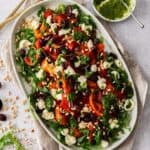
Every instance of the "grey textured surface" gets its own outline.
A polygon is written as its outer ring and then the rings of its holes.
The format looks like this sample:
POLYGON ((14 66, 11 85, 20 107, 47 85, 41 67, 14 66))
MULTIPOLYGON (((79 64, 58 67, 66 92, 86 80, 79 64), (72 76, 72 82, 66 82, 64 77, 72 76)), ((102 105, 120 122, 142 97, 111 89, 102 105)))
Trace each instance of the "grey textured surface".
MULTIPOLYGON (((137 4, 134 14, 144 23, 145 27, 144 29, 140 29, 136 23, 134 22, 132 18, 130 18, 127 20, 123 22, 117 23, 111 23, 112 30, 114 31, 120 41, 122 42, 126 49, 129 53, 136 61, 141 67, 148 81, 150 80, 150 40, 150 1, 148 0, 137 0, 137 4)), ((134 146, 134 150, 150 150, 150 108, 149 110, 150 104, 150 99, 149 101, 150 95, 150 91, 149 91, 144 111, 141 122, 138 128, 139 128, 134 146)), ((12 9, 19 0, 0 0, 0 21, 7 16, 7 15, 12 9)), ((0 32, 0 40, 5 40, 9 38, 11 23, 10 25, 6 27, 2 30, 0 32)), ((87 4, 89 9, 91 9, 91 6, 89 2, 90 0, 85 4, 87 4)))

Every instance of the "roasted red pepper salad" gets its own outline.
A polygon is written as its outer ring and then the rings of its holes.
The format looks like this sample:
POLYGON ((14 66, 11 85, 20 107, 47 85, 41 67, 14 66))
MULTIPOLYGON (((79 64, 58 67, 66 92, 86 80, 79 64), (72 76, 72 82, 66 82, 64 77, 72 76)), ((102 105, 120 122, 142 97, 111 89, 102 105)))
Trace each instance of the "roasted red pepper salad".
POLYGON ((129 127, 131 112, 134 107, 133 96, 133 89, 126 72, 123 67, 122 63, 114 53, 106 52, 104 41, 101 35, 97 33, 97 29, 96 25, 90 16, 83 13, 77 5, 67 5, 69 6, 60 5, 57 9, 53 10, 43 7, 41 7, 35 16, 25 19, 21 27, 16 34, 16 45, 17 49, 16 54, 16 60, 20 74, 23 76, 26 81, 32 85, 32 93, 29 95, 31 104, 48 128, 54 129, 58 139, 63 143, 69 146, 75 145, 83 148, 84 149, 90 149, 94 146, 99 145, 103 148, 107 147, 122 136, 126 132, 129 127))

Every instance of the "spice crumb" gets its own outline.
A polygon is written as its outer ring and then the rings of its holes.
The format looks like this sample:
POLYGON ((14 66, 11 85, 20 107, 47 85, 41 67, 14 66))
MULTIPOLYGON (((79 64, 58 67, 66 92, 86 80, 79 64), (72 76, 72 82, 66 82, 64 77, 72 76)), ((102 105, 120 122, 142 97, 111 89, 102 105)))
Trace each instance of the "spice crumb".
POLYGON ((3 61, 0 57, 0 67, 1 69, 4 65, 3 61))
POLYGON ((28 102, 27 101, 25 98, 22 102, 23 106, 24 105, 28 102))
POLYGON ((26 109, 23 111, 28 112, 29 112, 29 109, 26 109))
POLYGON ((11 78, 9 74, 8 73, 4 76, 4 80, 7 81, 11 81, 11 78))
POLYGON ((19 98, 19 96, 16 96, 16 100, 20 99, 19 98))

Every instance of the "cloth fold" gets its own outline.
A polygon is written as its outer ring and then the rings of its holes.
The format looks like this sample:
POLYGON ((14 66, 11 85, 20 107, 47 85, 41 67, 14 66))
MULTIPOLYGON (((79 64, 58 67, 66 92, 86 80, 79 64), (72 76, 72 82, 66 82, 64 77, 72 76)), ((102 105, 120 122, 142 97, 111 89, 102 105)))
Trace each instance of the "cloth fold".
MULTIPOLYGON (((117 46, 121 54, 124 58, 130 71, 135 83, 136 88, 138 95, 139 110, 138 121, 140 117, 140 116, 144 106, 147 92, 148 87, 148 83, 147 82, 143 76, 138 65, 137 65, 124 49, 122 45, 117 39, 113 32, 112 32, 110 27, 108 24, 104 23, 104 25, 107 29, 111 36, 113 36, 113 39, 117 46)), ((57 145, 49 136, 46 132, 36 120, 33 122, 35 123, 35 127, 38 129, 37 136, 37 140, 39 145, 39 149, 44 150, 63 150, 63 148, 62 147, 57 145)), ((13 75, 12 66, 11 62, 10 61, 9 50, 10 52, 9 45, 9 41, 8 41, 4 44, 3 51, 3 56, 7 69, 7 71, 11 73, 14 78, 15 81, 18 81, 15 79, 15 75, 13 75)), ((131 150, 135 139, 136 133, 136 128, 129 138, 117 149, 124 150, 131 150)), ((38 0, 28 0, 27 3, 24 4, 24 8, 34 3, 40 1, 38 0)), ((78 0, 78 2, 82 2, 80 1, 78 0)))

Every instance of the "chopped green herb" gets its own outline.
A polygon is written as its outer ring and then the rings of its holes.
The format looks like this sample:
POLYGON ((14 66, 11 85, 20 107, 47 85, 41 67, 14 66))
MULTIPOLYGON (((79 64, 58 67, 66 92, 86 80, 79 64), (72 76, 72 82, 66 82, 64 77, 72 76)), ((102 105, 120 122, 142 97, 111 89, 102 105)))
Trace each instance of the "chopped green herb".
POLYGON ((73 38, 77 41, 88 41, 89 37, 84 33, 80 31, 75 31, 73 35, 73 38))
POLYGON ((3 150, 5 146, 10 145, 15 145, 16 149, 17 150, 25 150, 24 146, 20 143, 18 139, 10 132, 8 132, 8 133, 1 137, 0 140, 0 150, 3 150))

